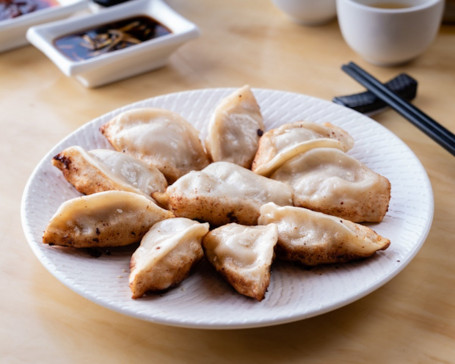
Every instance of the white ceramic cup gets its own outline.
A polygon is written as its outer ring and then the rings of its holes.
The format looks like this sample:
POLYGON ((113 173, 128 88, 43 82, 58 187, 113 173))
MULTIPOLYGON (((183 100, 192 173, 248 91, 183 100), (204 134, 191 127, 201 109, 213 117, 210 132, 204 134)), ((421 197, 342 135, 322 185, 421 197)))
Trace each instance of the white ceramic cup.
POLYGON ((272 0, 273 4, 295 22, 305 25, 320 25, 328 22, 336 18, 336 0, 272 0))
POLYGON ((382 66, 390 66, 404 63, 413 59, 425 51, 435 38, 441 23, 444 7, 444 0, 391 0, 387 1, 375 0, 337 0, 337 13, 339 25, 343 36, 348 45, 370 63, 382 66), (409 7, 394 9, 388 9, 373 7, 372 4, 377 4, 383 2, 409 5, 409 7))

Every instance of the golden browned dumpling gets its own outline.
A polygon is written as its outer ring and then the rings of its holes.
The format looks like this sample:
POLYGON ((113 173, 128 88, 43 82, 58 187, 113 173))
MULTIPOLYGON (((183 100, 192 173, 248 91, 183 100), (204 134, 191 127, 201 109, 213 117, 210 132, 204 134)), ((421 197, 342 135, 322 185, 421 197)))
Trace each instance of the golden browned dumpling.
POLYGON ((206 149, 213 161, 225 161, 237 164, 246 168, 250 168, 258 146, 258 140, 264 129, 263 118, 258 104, 249 86, 244 86, 222 100, 222 102, 216 108, 208 127, 208 135, 205 142, 206 149))
POLYGON ((260 301, 264 298, 266 291, 270 281, 270 272, 272 261, 274 257, 274 248, 277 242, 278 236, 277 228, 275 224, 271 224, 264 226, 245 226, 232 223, 213 230, 207 234, 203 240, 203 246, 206 257, 215 268, 233 287, 238 292, 243 295, 254 298, 260 301))
POLYGON ((299 122, 289 123, 268 131, 262 136, 259 142, 259 146, 252 165, 252 170, 256 173, 267 176, 289 159, 295 156, 317 147, 326 147, 337 148, 344 151, 351 149, 354 143, 353 138, 344 130, 330 123, 319 124, 310 122, 300 121, 299 122))
POLYGON ((156 166, 166 177, 170 184, 181 176, 192 170, 199 170, 205 167, 209 162, 208 158, 199 139, 199 133, 192 125, 178 114, 168 110, 149 108, 143 108, 123 112, 101 127, 100 130, 116 150, 123 152, 143 161, 148 165, 156 166))
POLYGON ((354 158, 337 149, 331 148, 317 148, 289 160, 273 173, 271 178, 288 183, 294 190, 293 200, 295 205, 337 216, 356 222, 381 222, 387 211, 390 198, 391 186, 388 179, 376 173, 354 158))
POLYGON ((154 193, 153 197, 161 204, 172 211, 175 215, 209 222, 213 225, 217 226, 232 222, 236 222, 246 225, 255 225, 259 216, 259 207, 268 202, 274 202, 280 205, 292 205, 292 190, 287 184, 258 175, 247 169, 229 162, 217 162, 211 164, 201 171, 193 171, 182 177, 172 185, 168 187, 165 193, 154 193))
POLYGON ((77 146, 72 146, 64 150, 53 158, 52 164, 61 170, 65 178, 80 192, 84 194, 90 194, 110 190, 120 190, 133 192, 145 195, 151 197, 152 192, 164 192, 167 186, 167 182, 163 174, 155 167, 146 165, 145 163, 129 155, 112 150, 105 149, 101 149, 86 151, 81 147, 77 146))
POLYGON ((289 206, 281 207, 269 202, 261 207, 261 213, 258 223, 263 224, 275 223, 278 227, 278 233, 277 256, 282 259, 299 262, 308 266, 331 263, 341 263, 362 258, 369 257, 379 250, 384 250, 390 245, 390 241, 369 228, 353 222, 303 208, 289 206))
POLYGON ((139 298, 148 291, 161 291, 174 286, 186 278, 189 274, 191 269, 203 256, 203 251, 201 245, 201 240, 209 230, 209 223, 201 223, 185 218, 173 218, 158 222, 148 231, 142 239, 140 245, 132 256, 130 263, 130 270, 129 283, 133 298, 139 298))
POLYGON ((140 241, 143 236, 153 224, 164 219, 175 217, 172 213, 157 206, 151 199, 135 193, 122 191, 106 191, 72 199, 63 203, 51 219, 43 235, 43 244, 56 245, 80 248, 107 247, 125 246, 140 241))

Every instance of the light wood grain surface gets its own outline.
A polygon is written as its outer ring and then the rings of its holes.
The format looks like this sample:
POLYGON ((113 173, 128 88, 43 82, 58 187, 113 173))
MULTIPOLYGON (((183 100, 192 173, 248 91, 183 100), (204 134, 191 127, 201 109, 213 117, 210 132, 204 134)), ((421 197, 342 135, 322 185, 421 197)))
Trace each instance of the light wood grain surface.
POLYGON ((23 189, 36 164, 55 143, 88 121, 111 110, 139 100, 171 92, 212 87, 236 87, 247 83, 254 87, 298 92, 329 100, 334 96, 361 91, 361 87, 339 70, 342 64, 353 60, 385 82, 400 72, 407 72, 420 82, 415 104, 455 132, 455 25, 443 25, 436 39, 427 52, 412 63, 396 68, 379 68, 366 63, 350 50, 342 38, 336 21, 323 26, 303 27, 288 20, 271 2, 264 0, 247 1, 171 0, 169 5, 200 26, 202 36, 178 49, 164 68, 97 89, 86 89, 77 82, 64 76, 42 53, 30 46, 0 54, 0 156, 1 160, 0 199, 1 252, 0 257, 0 363, 146 363, 298 362, 313 363, 455 363, 455 158, 394 112, 386 111, 373 118, 404 140, 422 162, 432 182, 435 202, 434 221, 426 243, 412 262, 397 276, 384 286, 361 300, 327 314, 290 324, 258 329, 215 331, 174 328, 141 321, 111 311, 79 296, 57 280, 41 265, 28 246, 21 227, 20 206, 23 189))

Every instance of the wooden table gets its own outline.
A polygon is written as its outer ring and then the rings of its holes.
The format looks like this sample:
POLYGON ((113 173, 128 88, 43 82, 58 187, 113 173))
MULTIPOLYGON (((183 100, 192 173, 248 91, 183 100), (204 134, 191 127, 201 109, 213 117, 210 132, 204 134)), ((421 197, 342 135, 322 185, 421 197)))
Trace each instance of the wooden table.
POLYGON ((48 150, 65 136, 93 118, 119 107, 145 98, 177 91, 213 87, 237 87, 247 83, 253 87, 277 89, 302 93, 328 100, 335 96, 360 91, 360 87, 340 70, 341 63, 354 60, 385 82, 400 72, 407 72, 419 81, 418 96, 414 103, 454 132, 455 128, 455 26, 443 25, 435 41, 425 54, 410 64, 393 68, 379 68, 366 63, 350 50, 343 40, 336 22, 317 27, 302 27, 290 21, 267 0, 246 1, 172 0, 170 5, 200 26, 203 36, 179 48, 165 68, 97 89, 86 89, 75 80, 67 78, 42 54, 31 46, 0 54, 0 107, 1 195, 0 224, 1 228, 0 281, 0 363, 54 363, 211 362, 400 363, 455 363, 455 158, 413 126, 391 110, 373 117, 407 143, 426 168, 433 185, 435 202, 434 221, 426 243, 412 262, 393 280, 367 297, 333 312, 299 322, 260 329, 217 331, 175 328, 145 322, 113 312, 81 297, 55 279, 40 263, 29 248, 21 228, 20 203, 25 184, 34 167, 48 150))

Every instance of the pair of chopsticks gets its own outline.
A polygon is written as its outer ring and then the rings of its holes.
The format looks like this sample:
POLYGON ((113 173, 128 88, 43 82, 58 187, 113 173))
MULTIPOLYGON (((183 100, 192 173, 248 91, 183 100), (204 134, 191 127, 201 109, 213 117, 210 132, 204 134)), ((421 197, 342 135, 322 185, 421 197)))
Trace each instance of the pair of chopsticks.
POLYGON ((342 70, 352 77, 380 99, 404 117, 423 132, 443 147, 453 155, 455 155, 455 135, 450 131, 426 114, 393 92, 371 75, 353 62, 342 66, 342 70))

